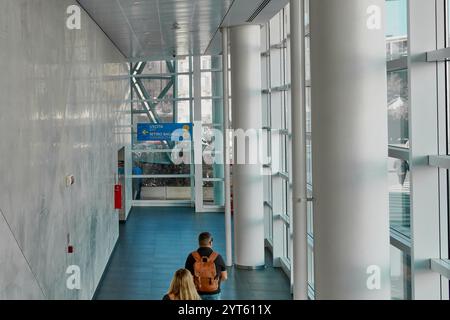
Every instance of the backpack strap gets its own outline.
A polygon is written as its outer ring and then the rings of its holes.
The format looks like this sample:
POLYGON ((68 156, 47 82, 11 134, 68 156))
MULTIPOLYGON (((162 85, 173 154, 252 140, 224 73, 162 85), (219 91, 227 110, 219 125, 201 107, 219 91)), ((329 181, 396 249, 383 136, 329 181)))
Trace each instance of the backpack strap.
POLYGON ((209 261, 214 262, 215 262, 216 258, 217 259, 219 255, 217 252, 213 252, 209 257, 209 261))
POLYGON ((201 258, 200 254, 196 251, 192 252, 191 254, 195 260, 197 262, 201 262, 202 259, 201 258))

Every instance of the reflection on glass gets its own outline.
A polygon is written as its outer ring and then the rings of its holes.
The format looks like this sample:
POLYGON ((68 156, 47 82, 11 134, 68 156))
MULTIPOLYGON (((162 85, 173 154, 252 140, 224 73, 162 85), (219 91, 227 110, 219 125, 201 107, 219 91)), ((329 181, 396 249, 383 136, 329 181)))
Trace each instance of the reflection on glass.
POLYGON ((177 123, 189 123, 191 122, 190 111, 190 101, 186 101, 188 100, 184 101, 178 101, 177 104, 177 123))
MULTIPOLYGON (((272 208, 266 205, 264 207, 265 213, 266 223, 268 235, 268 239, 273 240, 273 215, 272 208)), ((265 195, 264 200, 268 203, 272 203, 272 198, 273 194, 272 191, 272 180, 271 176, 268 175, 263 177, 264 181, 264 187, 265 195)))
POLYGON ((202 107, 201 105, 202 113, 202 123, 205 124, 209 124, 213 123, 213 113, 212 104, 213 104, 211 99, 202 99, 202 107))
POLYGON ((202 56, 201 59, 201 70, 210 70, 211 68, 211 56, 202 56))
POLYGON ((183 73, 188 72, 190 72, 190 61, 191 57, 186 57, 183 59, 177 60, 177 72, 183 73))
POLYGON ((190 76, 188 75, 178 75, 177 78, 177 97, 180 98, 189 98, 190 96, 190 76))
POLYGON ((216 128, 210 125, 211 126, 203 126, 202 130, 203 168, 203 178, 224 178, 223 155, 223 139, 222 132, 221 128, 216 128))
POLYGON ((314 288, 314 254, 313 249, 312 247, 308 245, 308 282, 310 286, 314 288))
POLYGON ((307 133, 311 133, 312 132, 311 117, 311 87, 307 87, 305 90, 306 108, 306 131, 307 133))
POLYGON ((388 93, 388 127, 389 139, 388 144, 391 145, 403 147, 409 147, 409 121, 408 104, 409 106, 408 73, 406 69, 401 71, 393 72, 388 73, 387 81, 388 93))
POLYGON ((390 227, 410 238, 410 172, 409 163, 404 160, 389 158, 388 161, 389 196, 390 220, 390 227))
POLYGON ((290 239, 290 233, 289 228, 287 224, 285 224, 283 229, 284 237, 284 257, 290 259, 290 244, 291 246, 290 239))
POLYGON ((289 181, 285 180, 283 180, 282 185, 282 192, 283 208, 283 213, 287 215, 288 217, 290 214, 288 208, 288 204, 289 198, 288 200, 289 181))
POLYGON ((386 12, 387 16, 386 21, 386 46, 387 60, 391 60, 399 58, 403 56, 407 55, 408 48, 407 17, 407 0, 386 0, 386 12))
POLYGON ((313 206, 312 202, 308 202, 307 207, 307 232, 312 238, 313 236, 313 206))
POLYGON ((391 246, 390 252, 391 270, 390 269, 391 277, 391 296, 393 300, 407 300, 411 299, 411 260, 410 256, 404 253, 395 247, 391 246))
POLYGON ((174 174, 185 175, 190 173, 190 164, 173 164, 171 157, 171 152, 134 152, 132 158, 134 168, 135 167, 139 167, 143 175, 172 175, 174 174))
POLYGON ((148 61, 150 62, 146 62, 144 69, 142 73, 143 74, 149 74, 153 75, 158 74, 165 74, 169 73, 168 66, 167 68, 167 63, 171 63, 173 62, 159 61, 148 61))
POLYGON ((306 144, 307 150, 306 155, 307 153, 307 184, 312 185, 313 181, 312 174, 312 146, 311 139, 309 138, 307 138, 306 144))
MULTIPOLYGON (((174 122, 174 101, 161 101, 158 103, 152 103, 150 102, 147 104, 151 111, 152 111, 152 115, 156 117, 157 121, 161 123, 170 123, 174 122)), ((133 124, 153 122, 151 117, 145 112, 147 109, 144 103, 136 103, 135 106, 141 106, 138 108, 133 109, 140 112, 133 114, 133 124)))
POLYGON ((135 113, 132 118, 133 124, 144 123, 150 122, 148 115, 145 113, 135 113))
POLYGON ((263 94, 262 97, 262 116, 263 122, 262 120, 263 126, 264 127, 270 127, 270 96, 267 94, 263 94))
POLYGON ((204 97, 211 97, 213 96, 212 89, 212 73, 210 72, 202 72, 201 75, 201 96, 204 97))
POLYGON ((149 95, 149 99, 153 99, 154 100, 162 98, 173 98, 173 82, 169 79, 140 79, 140 81, 145 89, 149 95), (164 89, 168 90, 166 89, 169 88, 169 89, 164 96, 160 96, 164 89))
POLYGON ((154 103, 150 102, 144 103, 133 103, 133 124, 140 123, 144 123, 153 122, 152 116, 156 118, 159 123, 171 123, 175 121, 174 116, 174 101, 161 101, 158 103, 154 103), (147 110, 150 110, 149 114, 148 115, 147 110))
POLYGON ((311 81, 311 67, 310 44, 310 38, 311 37, 307 36, 305 38, 305 80, 307 81, 311 81))
POLYGON ((156 179, 133 178, 133 200, 191 200, 191 193, 190 178, 156 179))
POLYGON ((209 179, 214 178, 223 178, 224 176, 223 165, 217 164, 205 164, 205 162, 203 162, 203 178, 209 179))
POLYGON ((204 205, 208 206, 224 206, 225 203, 224 198, 224 182, 222 181, 204 181, 203 184, 203 201, 204 205))

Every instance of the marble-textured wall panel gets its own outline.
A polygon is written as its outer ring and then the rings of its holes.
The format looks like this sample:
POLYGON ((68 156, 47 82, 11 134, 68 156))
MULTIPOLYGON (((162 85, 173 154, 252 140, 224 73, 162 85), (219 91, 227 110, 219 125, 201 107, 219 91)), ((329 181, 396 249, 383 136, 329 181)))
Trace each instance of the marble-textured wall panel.
POLYGON ((128 73, 127 61, 95 23, 82 11, 80 31, 66 29, 67 7, 77 3, 72 0, 0 0, 0 208, 6 220, 0 223, 0 299, 44 298, 49 299, 88 299, 92 297, 118 237, 118 215, 113 206, 113 190, 117 169, 117 153, 121 146, 129 145, 129 136, 120 128, 131 122, 126 113, 130 107, 125 101, 129 93, 129 83, 124 76, 128 73), (69 290, 66 286, 66 270, 69 265, 78 265, 81 270, 81 290, 69 290), (75 175, 75 185, 66 188, 66 175, 75 175), (76 249, 72 255, 67 253, 68 241, 76 249), (2 233, 8 224, 12 232, 2 233), (35 292, 40 286, 41 292, 35 292))
POLYGON ((5 281, 1 275, 0 277, 2 280, 2 287, 0 291, 0 300, 2 300, 14 297, 20 297, 24 299, 43 299, 44 297, 39 285, 35 279, 35 277, 19 247, 2 214, 0 212, 0 269, 2 273, 11 277, 5 281))

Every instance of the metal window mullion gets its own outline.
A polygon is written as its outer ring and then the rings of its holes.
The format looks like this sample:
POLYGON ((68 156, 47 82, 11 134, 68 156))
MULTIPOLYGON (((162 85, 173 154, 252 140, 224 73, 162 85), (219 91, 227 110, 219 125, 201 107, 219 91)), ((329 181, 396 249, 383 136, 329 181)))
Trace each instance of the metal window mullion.
POLYGON ((163 174, 159 175, 155 174, 156 175, 131 175, 131 178, 134 179, 140 178, 143 179, 178 179, 191 178, 191 175, 189 174, 163 174))
POLYGON ((390 158, 400 159, 402 160, 409 161, 410 159, 410 150, 406 148, 399 147, 393 146, 389 146, 388 149, 388 153, 390 158))
POLYGON ((173 151, 169 149, 134 149, 130 151, 132 152, 130 153, 170 153, 173 151))
POLYGON ((411 255, 411 239, 404 235, 399 232, 393 228, 390 228, 390 244, 394 247, 403 252, 409 255, 411 255))
POLYGON ((408 57, 406 56, 400 58, 388 61, 387 62, 387 71, 388 73, 393 72, 404 70, 407 70, 408 66, 408 57))
MULTIPOLYGON (((193 85, 193 57, 189 55, 188 61, 189 59, 189 70, 188 74, 189 78, 189 114, 190 122, 193 123, 194 121, 194 108, 193 85)), ((191 203, 195 206, 195 171, 195 163, 193 160, 190 165, 191 181, 191 203)), ((192 147, 191 152, 191 159, 194 159, 194 150, 192 147)))
MULTIPOLYGON (((448 95, 448 62, 435 63, 437 68, 438 102, 438 126, 439 130, 438 149, 438 154, 448 154, 448 107, 447 103, 448 95)), ((440 231, 441 238, 440 247, 440 259, 449 259, 449 201, 449 190, 448 169, 438 169, 439 183, 440 231)), ((436 47, 439 49, 447 46, 448 42, 448 8, 449 2, 444 0, 437 0, 436 17, 436 33, 437 31, 436 47)), ((441 299, 448 300, 450 295, 449 288, 449 280, 441 276, 441 299)))
POLYGON ((429 156, 428 159, 428 164, 433 167, 444 169, 449 169, 450 171, 450 156, 429 156))
POLYGON ((429 62, 437 62, 448 61, 450 58, 450 47, 445 47, 447 48, 437 49, 439 50, 430 51, 426 53, 426 61, 429 62))
POLYGON ((450 280, 450 260, 446 259, 431 259, 430 262, 430 269, 434 272, 439 274, 446 278, 447 281, 450 280))
POLYGON ((278 217, 282 220, 283 220, 283 221, 288 228, 289 229, 291 225, 290 218, 286 213, 281 213, 277 215, 279 216, 278 217))
MULTIPOLYGON (((202 212, 204 208, 203 199, 203 174, 202 147, 202 143, 201 128, 194 128, 194 150, 195 174, 194 172, 195 180, 194 184, 195 194, 195 208, 196 212, 202 212)), ((201 87, 201 60, 200 56, 193 56, 193 82, 194 90, 193 94, 194 98, 194 123, 202 123, 202 110, 201 87)))
POLYGON ((203 178, 203 182, 223 182, 224 180, 224 178, 203 178))

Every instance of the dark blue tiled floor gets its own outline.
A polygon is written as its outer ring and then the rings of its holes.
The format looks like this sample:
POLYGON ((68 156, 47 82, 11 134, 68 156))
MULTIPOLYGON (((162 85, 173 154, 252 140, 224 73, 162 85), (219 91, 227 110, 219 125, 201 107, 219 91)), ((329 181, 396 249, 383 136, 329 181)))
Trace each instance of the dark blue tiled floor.
MULTIPOLYGON (((220 253, 225 254, 224 215, 220 213, 194 214, 192 208, 134 208, 127 223, 120 225, 120 237, 116 250, 111 258, 110 264, 97 291, 96 299, 103 300, 131 300, 160 300, 167 290, 174 272, 178 269, 183 267, 187 254, 196 249, 197 237, 200 232, 207 231, 212 232, 214 239, 214 249, 220 253)), ((259 271, 229 270, 229 280, 222 285, 222 299, 231 300, 274 300, 291 299, 288 279, 281 270, 270 267, 270 258, 267 253, 267 269, 259 271)))

